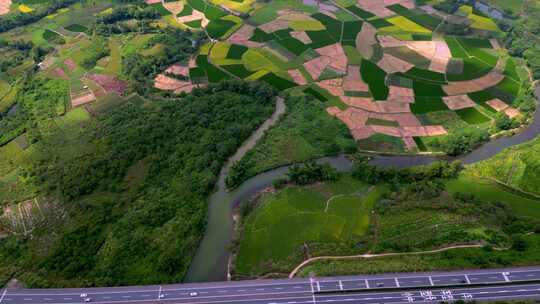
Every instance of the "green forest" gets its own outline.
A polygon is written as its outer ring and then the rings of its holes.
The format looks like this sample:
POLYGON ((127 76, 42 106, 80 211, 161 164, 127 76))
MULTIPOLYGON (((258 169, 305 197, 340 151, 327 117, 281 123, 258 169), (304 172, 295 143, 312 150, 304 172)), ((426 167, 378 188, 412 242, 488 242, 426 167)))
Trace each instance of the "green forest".
POLYGON ((229 81, 197 90, 183 99, 160 102, 147 102, 140 98, 133 98, 109 111, 102 113, 97 119, 49 129, 34 146, 23 169, 26 183, 36 186, 45 207, 53 209, 47 213, 49 223, 38 228, 29 239, 10 237, 0 242, 0 268, 2 273, 14 273, 29 286, 51 287, 144 284, 159 282, 176 282, 182 279, 204 230, 206 214, 206 197, 213 188, 218 173, 224 162, 250 133, 273 112, 275 91, 265 84, 229 81))

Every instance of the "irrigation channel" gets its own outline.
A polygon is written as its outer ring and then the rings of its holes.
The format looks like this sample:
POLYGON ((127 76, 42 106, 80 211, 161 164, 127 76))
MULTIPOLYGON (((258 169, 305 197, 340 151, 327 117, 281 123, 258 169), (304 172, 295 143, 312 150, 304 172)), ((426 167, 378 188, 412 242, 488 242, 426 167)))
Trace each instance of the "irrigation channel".
MULTIPOLYGON (((274 114, 262 125, 252 135, 227 162, 221 171, 217 185, 217 191, 209 197, 209 215, 205 234, 185 278, 184 282, 223 281, 227 279, 227 270, 230 247, 233 233, 233 221, 232 214, 233 208, 237 203, 250 198, 260 191, 270 186, 275 179, 284 177, 288 170, 289 166, 284 166, 256 175, 245 182, 238 188, 232 192, 226 192, 225 187, 225 179, 229 170, 234 162, 242 158, 256 143, 263 136, 265 131, 278 121, 280 116, 285 112, 285 105, 283 99, 279 98, 277 102, 274 114)), ((535 112, 533 122, 523 131, 510 137, 504 137, 493 140, 485 144, 468 154, 453 158, 444 158, 448 160, 461 160, 464 164, 469 164, 484 160, 493 156, 508 147, 527 142, 535 138, 540 132, 540 109, 535 112)), ((376 156, 371 160, 371 164, 384 167, 392 166, 401 168, 428 164, 441 159, 433 156, 413 155, 409 156, 376 156)), ((341 172, 350 171, 353 163, 344 155, 332 157, 322 157, 316 162, 329 164, 341 172)), ((536 92, 540 102, 540 86, 536 92)))

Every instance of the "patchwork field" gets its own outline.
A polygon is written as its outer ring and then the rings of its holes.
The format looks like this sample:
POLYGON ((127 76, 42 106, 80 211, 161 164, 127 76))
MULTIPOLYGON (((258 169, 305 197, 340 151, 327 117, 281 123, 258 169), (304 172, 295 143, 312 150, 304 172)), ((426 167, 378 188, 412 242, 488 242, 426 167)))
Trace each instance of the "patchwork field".
MULTIPOLYGON (((515 73, 516 64, 501 48, 497 38, 499 31, 494 21, 475 12, 470 6, 461 6, 456 14, 471 21, 469 27, 479 32, 469 36, 451 36, 440 30, 445 22, 432 6, 416 6, 413 1, 393 1, 381 3, 374 1, 350 1, 336 5, 331 3, 297 2, 282 0, 253 8, 246 22, 228 15, 213 3, 204 5, 198 0, 188 0, 178 16, 180 22, 202 18, 197 25, 206 31, 214 40, 202 48, 199 55, 190 65, 189 79, 180 80, 166 79, 161 75, 155 86, 178 93, 191 90, 194 86, 229 78, 265 81, 281 90, 297 87, 315 87, 327 93, 329 97, 327 112, 345 124, 361 149, 370 150, 374 148, 369 138, 376 135, 401 152, 417 152, 421 150, 417 144, 425 137, 441 137, 458 132, 464 128, 451 128, 455 125, 492 130, 496 112, 501 111, 512 119, 522 121, 531 114, 520 110, 516 102, 521 92, 519 83, 528 81, 515 73), (453 112, 458 123, 450 124, 442 122, 428 125, 425 115, 438 115, 444 113, 453 112), (480 93, 489 98, 475 99, 480 93)), ((438 150, 427 138, 422 150, 438 150)))

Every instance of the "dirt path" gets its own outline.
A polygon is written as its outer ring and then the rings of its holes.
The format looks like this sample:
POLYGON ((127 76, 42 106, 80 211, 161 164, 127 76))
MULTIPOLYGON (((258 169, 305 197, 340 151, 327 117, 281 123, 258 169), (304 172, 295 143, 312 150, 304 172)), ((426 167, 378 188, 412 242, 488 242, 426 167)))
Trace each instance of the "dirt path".
POLYGON ((321 260, 337 260, 360 259, 368 259, 373 258, 393 256, 412 255, 420 255, 427 254, 438 253, 450 250, 464 248, 480 248, 484 246, 483 244, 473 244, 469 245, 458 245, 446 247, 434 250, 414 252, 394 253, 370 254, 365 254, 349 256, 324 256, 314 257, 306 260, 293 269, 289 275, 289 278, 294 278, 301 268, 313 262, 321 260))

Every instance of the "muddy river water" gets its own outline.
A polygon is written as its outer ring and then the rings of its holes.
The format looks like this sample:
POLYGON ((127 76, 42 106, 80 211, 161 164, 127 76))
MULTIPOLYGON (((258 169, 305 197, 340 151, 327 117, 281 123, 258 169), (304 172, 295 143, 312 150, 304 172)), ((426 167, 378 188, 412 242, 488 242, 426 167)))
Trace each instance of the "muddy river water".
MULTIPOLYGON (((274 113, 239 149, 228 161, 221 171, 217 185, 217 191, 209 197, 209 206, 208 221, 205 234, 184 281, 186 282, 222 281, 227 279, 227 269, 229 253, 233 232, 232 210, 234 205, 253 196, 258 192, 271 185, 273 180, 284 177, 290 166, 284 166, 256 175, 245 182, 238 188, 231 192, 226 192, 224 182, 228 172, 233 163, 241 158, 248 150, 252 148, 263 135, 265 131, 278 121, 280 116, 285 112, 285 104, 282 99, 278 99, 274 113)), ((504 137, 490 141, 472 152, 455 158, 445 158, 451 160, 459 159, 468 165, 491 157, 508 147, 523 143, 534 139, 540 132, 540 110, 537 110, 532 123, 520 133, 509 137, 504 137)), ((382 166, 408 167, 418 165, 424 165, 440 159, 432 156, 410 155, 412 156, 377 156, 370 162, 375 165, 382 166)), ((349 171, 352 167, 352 162, 346 157, 342 155, 334 157, 325 157, 317 160, 317 162, 330 164, 340 171, 349 171)), ((540 87, 537 91, 537 96, 540 96, 540 87)))

